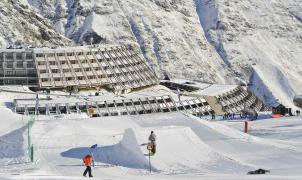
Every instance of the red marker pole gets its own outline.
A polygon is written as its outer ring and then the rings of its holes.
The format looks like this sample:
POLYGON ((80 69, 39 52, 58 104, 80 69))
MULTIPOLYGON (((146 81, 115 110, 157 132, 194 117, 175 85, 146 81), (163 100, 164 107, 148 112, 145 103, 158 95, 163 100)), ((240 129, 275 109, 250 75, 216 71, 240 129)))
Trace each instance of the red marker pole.
POLYGON ((147 148, 147 149, 149 152, 149 168, 151 174, 151 150, 153 147, 153 145, 148 143, 147 148))
POLYGON ((248 131, 248 121, 245 121, 244 126, 244 132, 247 133, 248 131))

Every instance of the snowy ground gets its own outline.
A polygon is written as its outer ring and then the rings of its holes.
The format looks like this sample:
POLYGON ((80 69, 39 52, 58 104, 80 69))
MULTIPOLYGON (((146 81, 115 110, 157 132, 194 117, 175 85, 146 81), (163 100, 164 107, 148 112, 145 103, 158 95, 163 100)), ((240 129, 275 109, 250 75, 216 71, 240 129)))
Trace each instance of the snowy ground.
POLYGON ((287 117, 279 119, 266 119, 250 122, 250 135, 242 132, 243 120, 223 121, 208 121, 180 113, 152 114, 137 116, 108 117, 104 118, 75 118, 51 119, 47 121, 36 120, 31 131, 32 139, 35 149, 35 162, 30 164, 26 158, 27 133, 26 124, 27 118, 21 118, 1 107, 1 124, 5 124, 5 128, 0 128, 0 163, 0 179, 81 179, 84 168, 80 159, 89 152, 89 147, 93 144, 98 144, 98 148, 93 152, 97 165, 93 169, 94 179, 211 179, 301 179, 302 157, 301 131, 302 127, 302 117, 287 117), (153 173, 149 173, 146 147, 139 144, 145 143, 151 130, 155 131, 158 138, 157 147, 157 154, 151 158, 153 173), (247 171, 263 168, 271 170, 271 174, 261 175, 246 175, 247 171))

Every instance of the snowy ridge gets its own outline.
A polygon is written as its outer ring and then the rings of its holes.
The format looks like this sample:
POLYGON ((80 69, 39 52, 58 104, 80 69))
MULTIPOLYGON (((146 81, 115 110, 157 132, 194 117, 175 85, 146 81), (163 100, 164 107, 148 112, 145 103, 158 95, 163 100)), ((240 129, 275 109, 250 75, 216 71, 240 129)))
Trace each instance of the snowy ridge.
POLYGON ((230 65, 236 76, 247 80, 251 79, 253 80, 249 83, 253 85, 249 88, 271 105, 277 102, 282 103, 288 106, 293 106, 292 100, 295 94, 301 93, 298 87, 302 85, 301 78, 301 50, 302 46, 301 35, 302 31, 301 20, 301 2, 293 0, 285 1, 286 0, 276 1, 222 1, 212 0, 208 1, 202 0, 195 0, 200 20, 209 41, 216 49, 225 62, 230 65), (258 73, 260 79, 252 79, 253 74, 258 73))

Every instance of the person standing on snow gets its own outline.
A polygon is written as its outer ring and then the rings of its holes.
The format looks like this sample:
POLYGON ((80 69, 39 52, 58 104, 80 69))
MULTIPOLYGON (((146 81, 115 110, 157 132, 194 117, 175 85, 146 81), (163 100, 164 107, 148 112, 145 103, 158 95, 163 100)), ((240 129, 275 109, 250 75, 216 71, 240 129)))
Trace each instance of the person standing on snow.
POLYGON ((152 147, 151 151, 153 155, 156 153, 156 136, 152 130, 151 133, 152 134, 150 134, 148 139, 150 143, 152 146, 152 147))
POLYGON ((93 160, 93 159, 92 155, 89 154, 87 155, 83 158, 83 163, 85 164, 86 168, 83 174, 84 177, 85 175, 85 178, 88 171, 89 177, 93 177, 91 171, 91 167, 93 160))

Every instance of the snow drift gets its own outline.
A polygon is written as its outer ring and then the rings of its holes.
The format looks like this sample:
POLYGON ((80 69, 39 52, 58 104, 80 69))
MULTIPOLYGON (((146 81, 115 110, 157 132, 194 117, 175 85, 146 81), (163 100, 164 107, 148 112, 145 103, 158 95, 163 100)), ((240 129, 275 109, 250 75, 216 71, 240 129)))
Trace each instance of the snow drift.
POLYGON ((22 127, 0 137, 0 159, 9 158, 19 158, 24 156, 25 155, 25 151, 24 138, 23 136, 26 129, 26 127, 22 127))

